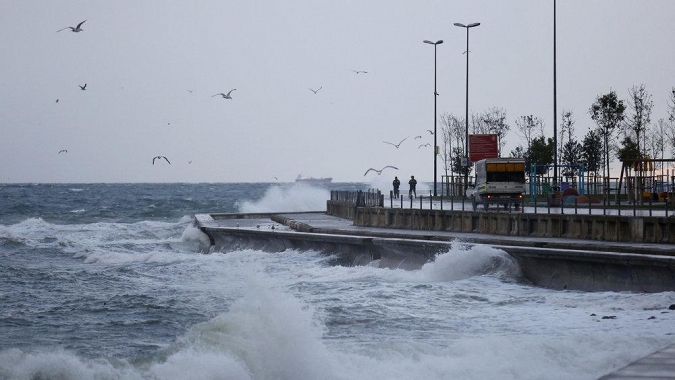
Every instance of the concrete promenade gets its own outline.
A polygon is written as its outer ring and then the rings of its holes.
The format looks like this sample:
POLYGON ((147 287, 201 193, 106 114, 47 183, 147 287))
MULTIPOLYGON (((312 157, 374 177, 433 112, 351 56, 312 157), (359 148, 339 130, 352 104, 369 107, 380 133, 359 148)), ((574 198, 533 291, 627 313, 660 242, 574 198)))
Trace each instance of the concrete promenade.
MULTIPOLYGON (((469 244, 487 244, 504 250, 517 259, 526 279, 537 285, 558 289, 658 291, 675 289, 675 245, 668 244, 607 242, 595 240, 509 236, 474 233, 355 226, 352 220, 329 215, 323 212, 304 212, 300 213, 239 214, 200 214, 195 216, 196 224, 211 239, 211 250, 224 251, 241 248, 253 248, 268 251, 282 251, 286 249, 324 249, 330 251, 342 247, 354 253, 345 264, 352 265, 366 264, 370 259, 380 259, 383 263, 388 261, 391 266, 402 267, 404 262, 418 267, 443 250, 447 251, 451 241, 459 241, 469 244), (625 276, 640 280, 636 289, 634 283, 622 282, 625 276), (644 279, 656 276, 654 281, 644 279), (357 247, 369 247, 361 251, 357 247), (416 257, 412 252, 421 252, 416 257)), ((665 348, 600 378, 604 380, 633 379, 675 379, 675 345, 665 348)))

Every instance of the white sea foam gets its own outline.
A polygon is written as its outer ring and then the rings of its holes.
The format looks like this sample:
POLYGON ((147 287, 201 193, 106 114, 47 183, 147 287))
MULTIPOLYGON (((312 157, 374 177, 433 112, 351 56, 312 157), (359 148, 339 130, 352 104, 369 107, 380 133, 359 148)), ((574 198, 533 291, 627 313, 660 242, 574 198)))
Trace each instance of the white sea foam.
POLYGON ((452 247, 448 252, 438 255, 433 262, 425 264, 421 269, 422 276, 425 281, 450 281, 459 280, 476 276, 490 274, 495 275, 501 278, 516 278, 521 273, 517 264, 514 258, 503 251, 486 245, 471 245, 468 249, 462 248, 460 243, 454 243, 452 247))
POLYGON ((241 255, 230 263, 243 266, 245 280, 242 296, 230 306, 228 311, 206 322, 195 325, 161 355, 136 365, 125 359, 87 359, 63 350, 40 350, 29 352, 13 349, 0 352, 0 378, 17 379, 29 378, 98 379, 205 379, 308 380, 320 379, 351 380, 419 379, 424 380, 449 379, 595 379, 667 344, 664 338, 603 333, 565 334, 554 336, 505 332, 500 334, 488 333, 458 336, 441 346, 393 337, 360 347, 331 345, 323 339, 326 327, 315 308, 278 288, 279 284, 266 278, 254 260, 249 260, 250 267, 246 269, 246 259, 241 255), (631 347, 617 352, 615 347, 631 347))
POLYGON ((193 226, 188 226, 183 232, 181 237, 181 241, 188 243, 194 242, 197 246, 197 250, 201 249, 201 247, 206 247, 210 246, 210 240, 208 236, 198 228, 193 226))
POLYGON ((241 201, 236 204, 240 212, 245 213, 278 212, 326 211, 326 202, 330 197, 330 191, 324 188, 317 187, 301 183, 294 183, 294 184, 283 186, 274 185, 267 189, 264 195, 260 200, 254 201, 241 201))
POLYGON ((475 245, 467 246, 461 243, 454 243, 449 250, 436 256, 435 260, 425 264, 418 270, 394 270, 386 268, 380 268, 376 265, 361 267, 324 267, 311 269, 319 281, 333 280, 338 281, 366 278, 379 278, 387 281, 398 282, 409 282, 426 283, 455 281, 478 276, 489 275, 505 280, 516 280, 520 274, 520 270, 515 260, 504 251, 484 245, 475 245))
MULTIPOLYGON (((190 225, 192 218, 185 217, 179 222, 98 223, 60 226, 35 217, 11 226, 0 226, 0 236, 11 236, 35 247, 60 248, 81 260, 84 271, 114 273, 133 285, 119 290, 126 293, 171 295, 203 321, 178 332, 176 342, 150 342, 167 348, 143 353, 142 357, 112 358, 106 352, 92 358, 54 347, 34 346, 27 350, 7 349, 0 352, 0 379, 60 378, 65 379, 292 379, 367 380, 402 379, 595 379, 674 341, 675 314, 664 311, 674 298, 675 293, 641 294, 605 292, 595 293, 547 290, 516 282, 518 267, 506 253, 486 246, 455 245, 419 270, 386 269, 375 267, 334 267, 322 253, 289 250, 272 254, 247 249, 226 254, 199 255, 190 246, 204 241, 200 231, 190 225), (133 270, 109 271, 114 266, 124 266, 133 270)), ((76 268, 71 259, 64 268, 76 268)))
POLYGON ((20 238, 10 227, 3 225, 0 224, 0 238, 18 241, 20 240, 20 238))

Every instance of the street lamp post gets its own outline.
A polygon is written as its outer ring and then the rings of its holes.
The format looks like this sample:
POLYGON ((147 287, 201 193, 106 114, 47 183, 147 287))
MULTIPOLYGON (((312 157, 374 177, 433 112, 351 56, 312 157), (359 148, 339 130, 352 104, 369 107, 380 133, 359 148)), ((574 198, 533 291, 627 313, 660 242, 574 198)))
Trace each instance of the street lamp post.
POLYGON ((558 189, 558 153, 557 130, 557 85, 556 62, 556 1, 554 0, 553 3, 553 111, 554 115, 553 120, 553 129, 554 151, 554 176, 553 185, 557 191, 558 189))
POLYGON ((422 42, 429 44, 434 45, 434 150, 434 174, 433 172, 434 180, 434 188, 433 195, 437 197, 437 156, 438 152, 437 139, 437 96, 438 96, 436 84, 437 83, 436 66, 437 61, 436 56, 437 45, 442 44, 444 40, 439 40, 435 42, 429 40, 425 40, 422 42))
POLYGON ((466 29, 466 72, 466 98, 465 121, 466 125, 465 134, 465 152, 467 168, 465 168, 464 183, 464 197, 468 186, 468 171, 469 149, 469 143, 468 138, 469 134, 468 129, 469 122, 468 115, 468 104, 469 74, 469 29, 480 25, 480 23, 473 23, 466 25, 459 23, 454 23, 455 26, 461 27, 466 29))

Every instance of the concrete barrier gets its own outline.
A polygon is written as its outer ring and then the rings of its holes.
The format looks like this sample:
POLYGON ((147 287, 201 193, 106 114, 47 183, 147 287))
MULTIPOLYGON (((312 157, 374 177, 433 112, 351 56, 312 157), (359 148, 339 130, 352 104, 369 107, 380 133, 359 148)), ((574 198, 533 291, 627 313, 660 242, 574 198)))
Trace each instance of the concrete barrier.
POLYGON ((620 216, 568 214, 540 214, 468 211, 389 208, 371 207, 356 207, 345 202, 328 201, 327 214, 352 219, 355 226, 440 231, 467 232, 501 235, 531 237, 568 238, 618 242, 675 244, 675 217, 620 216))
MULTIPOLYGON (((544 248, 524 246, 489 244, 504 251, 516 260, 524 280, 536 285, 561 290, 658 292, 675 290, 675 257, 643 254, 633 254, 576 249, 544 248)), ((291 249, 302 251, 312 250, 330 254, 332 264, 349 266, 356 265, 368 265, 374 262, 380 267, 408 269, 418 269, 452 247, 453 242, 406 238, 388 238, 330 233, 306 232, 224 227, 208 217, 201 215, 196 218, 197 225, 209 238, 211 245, 209 252, 228 252, 245 249, 251 249, 269 252, 280 252, 291 249)), ((469 247, 476 244, 464 242, 460 246, 469 247)), ((293 222, 286 217, 285 222, 293 222)))

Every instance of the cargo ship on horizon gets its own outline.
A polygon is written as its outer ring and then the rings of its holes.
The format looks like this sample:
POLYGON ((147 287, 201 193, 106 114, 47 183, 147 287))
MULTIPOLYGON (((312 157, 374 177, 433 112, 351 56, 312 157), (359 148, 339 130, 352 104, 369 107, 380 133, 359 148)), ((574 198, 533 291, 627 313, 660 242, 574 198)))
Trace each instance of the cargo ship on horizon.
POLYGON ((298 175, 298 176, 295 180, 295 182, 300 183, 304 183, 316 185, 321 185, 330 184, 332 181, 332 177, 325 177, 320 178, 308 177, 303 177, 302 175, 298 175))

